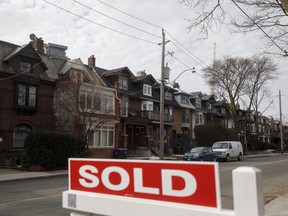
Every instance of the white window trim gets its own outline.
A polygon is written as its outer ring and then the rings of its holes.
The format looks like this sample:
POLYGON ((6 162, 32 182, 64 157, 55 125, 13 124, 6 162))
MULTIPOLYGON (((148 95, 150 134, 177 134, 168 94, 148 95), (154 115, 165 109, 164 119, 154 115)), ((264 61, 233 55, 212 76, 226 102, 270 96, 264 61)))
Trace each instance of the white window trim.
POLYGON ((153 102, 151 101, 142 101, 141 104, 141 111, 153 111, 153 102), (146 104, 147 109, 144 109, 144 107, 146 104))
MULTIPOLYGON (((114 148, 115 146, 115 126, 108 125, 104 125, 100 128, 99 128, 93 132, 93 145, 88 144, 90 145, 87 146, 92 149, 97 148, 108 148, 106 149, 114 148), (103 136, 103 132, 108 132, 107 134, 107 138, 109 138, 109 132, 113 132, 112 145, 101 145, 102 144, 103 136), (100 145, 96 145, 95 145, 97 141, 96 138, 96 133, 99 132, 101 134, 100 139, 100 145)), ((107 144, 108 144, 110 140, 108 140, 107 144)))
POLYGON ((151 85, 143 84, 143 95, 150 96, 152 96, 152 86, 151 85))

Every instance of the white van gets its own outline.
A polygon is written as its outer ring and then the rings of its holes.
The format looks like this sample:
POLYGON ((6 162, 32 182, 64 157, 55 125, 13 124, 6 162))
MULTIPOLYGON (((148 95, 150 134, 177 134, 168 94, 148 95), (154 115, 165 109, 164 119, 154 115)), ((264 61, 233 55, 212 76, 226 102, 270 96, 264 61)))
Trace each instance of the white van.
POLYGON ((233 158, 237 158, 240 162, 242 160, 243 152, 243 148, 241 142, 237 141, 220 141, 213 143, 212 148, 215 154, 216 159, 220 159, 225 160, 228 162, 233 158))

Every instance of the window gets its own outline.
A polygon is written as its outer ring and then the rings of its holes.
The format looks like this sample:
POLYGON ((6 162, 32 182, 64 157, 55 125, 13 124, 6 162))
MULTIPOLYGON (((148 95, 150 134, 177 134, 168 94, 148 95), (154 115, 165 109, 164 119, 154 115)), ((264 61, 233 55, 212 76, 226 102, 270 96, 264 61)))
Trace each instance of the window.
POLYGON ((173 108, 171 107, 165 107, 164 109, 164 113, 168 115, 169 121, 173 121, 173 108))
POLYGON ((168 92, 165 92, 165 100, 169 100, 172 101, 173 97, 172 98, 172 93, 168 92))
POLYGON ((189 109, 185 109, 183 110, 182 121, 188 123, 189 121, 189 113, 190 113, 189 109))
POLYGON ((141 108, 142 106, 142 111, 153 111, 153 102, 151 101, 142 101, 142 105, 141 108))
POLYGON ((150 96, 152 96, 152 86, 150 85, 144 84, 143 87, 143 95, 150 96))
POLYGON ((32 63, 31 62, 21 61, 21 64, 20 69, 21 73, 32 73, 32 63))
POLYGON ((13 130, 13 140, 12 147, 15 148, 24 148, 24 143, 25 139, 30 131, 31 131, 31 129, 28 125, 23 124, 16 126, 13 130))
POLYGON ((204 124, 203 119, 203 114, 195 114, 194 118, 195 116, 195 123, 196 125, 200 125, 204 124))
POLYGON ((103 93, 95 93, 81 91, 80 96, 79 101, 80 99, 79 107, 81 111, 91 111, 103 113, 108 114, 113 114, 114 112, 114 96, 113 94, 103 93))
POLYGON ((221 108, 221 114, 226 114, 226 109, 225 108, 221 108))
POLYGON ((183 96, 182 94, 181 98, 182 99, 180 99, 182 104, 189 104, 189 98, 187 96, 183 96))
POLYGON ((108 126, 102 126, 102 127, 95 131, 89 131, 89 146, 92 147, 114 147, 114 127, 108 126))
POLYGON ((208 105, 208 109, 211 110, 212 108, 212 104, 210 102, 208 105))
POLYGON ((128 80, 123 78, 119 78, 119 88, 124 90, 128 90, 128 80))
POLYGON ((196 99, 195 105, 197 108, 201 108, 201 100, 200 99, 196 99))
POLYGON ((120 108, 120 113, 121 117, 128 117, 128 99, 121 99, 120 102, 121 107, 120 108))
POLYGON ((17 106, 30 107, 35 108, 37 104, 36 105, 37 97, 37 88, 38 87, 25 84, 17 84, 16 100, 16 104, 17 106))

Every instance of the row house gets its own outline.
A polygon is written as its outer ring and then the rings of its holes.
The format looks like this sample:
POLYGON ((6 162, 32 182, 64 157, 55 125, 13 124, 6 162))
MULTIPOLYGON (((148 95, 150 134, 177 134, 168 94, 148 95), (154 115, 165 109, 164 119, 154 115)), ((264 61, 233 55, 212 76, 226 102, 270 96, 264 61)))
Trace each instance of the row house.
MULTIPOLYGON (((139 156, 148 156, 152 153, 158 154, 160 125, 160 85, 151 74, 141 71, 134 75, 127 66, 109 70, 96 66, 96 59, 93 55, 88 58, 87 64, 83 63, 81 59, 68 59, 65 52, 68 47, 52 43, 44 44, 43 40, 34 35, 28 44, 21 46, 2 41, 0 41, 0 137, 4 140, 0 143, 1 159, 9 159, 16 161, 23 150, 25 138, 30 131, 39 130, 54 131, 71 134, 75 137, 80 137, 84 139, 93 157, 106 158, 111 158, 116 148, 124 148, 129 150, 129 154, 139 156)), ((227 104, 223 101, 216 101, 213 95, 207 95, 200 92, 185 92, 176 87, 174 88, 166 85, 164 95, 164 145, 166 153, 183 153, 198 144, 194 132, 194 128, 202 124, 217 123, 228 129, 234 127, 227 104)), ((244 135, 248 129, 252 134, 257 132, 261 141, 270 142, 270 136, 266 117, 258 116, 257 125, 255 117, 238 107, 238 119, 244 135), (249 122, 246 121, 249 114, 249 122)))
POLYGON ((90 65, 84 65, 80 59, 70 60, 66 55, 66 46, 51 43, 45 44, 43 40, 31 34, 31 41, 25 45, 21 46, 3 41, 0 41, 0 133, 1 140, 0 145, 0 162, 7 164, 14 164, 20 161, 21 154, 24 149, 24 140, 29 132, 38 130, 55 131, 72 134, 76 138, 85 136, 93 156, 98 157, 113 157, 113 150, 118 147, 119 114, 119 103, 117 93, 117 86, 111 87, 107 87, 90 65))
POLYGON ((0 123, 0 136, 3 140, 0 144, 1 162, 5 161, 9 164, 20 160, 20 155, 24 146, 24 139, 30 131, 37 130, 42 130, 53 131, 55 121, 53 107, 54 89, 58 75, 53 72, 59 70, 65 60, 61 59, 57 60, 49 58, 43 54, 43 41, 39 38, 37 43, 31 43, 21 46, 2 41, 0 41, 0 123), (41 43, 42 49, 37 47, 41 43))

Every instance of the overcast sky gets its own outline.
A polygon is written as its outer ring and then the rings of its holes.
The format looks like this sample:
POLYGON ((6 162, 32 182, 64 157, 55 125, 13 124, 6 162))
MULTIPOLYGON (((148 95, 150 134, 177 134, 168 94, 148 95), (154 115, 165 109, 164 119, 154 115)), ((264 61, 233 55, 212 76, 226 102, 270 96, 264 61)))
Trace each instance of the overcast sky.
MULTIPOLYGON (((188 92, 200 91, 210 94, 210 86, 205 83, 202 77, 201 69, 212 63, 215 53, 217 58, 221 58, 225 55, 247 57, 260 53, 263 49, 265 41, 261 37, 261 33, 254 35, 231 34, 224 25, 220 31, 213 34, 206 40, 199 40, 201 37, 196 29, 189 32, 187 28, 189 24, 187 20, 195 15, 197 11, 188 8, 177 0, 100 0, 78 0, 81 4, 71 0, 60 1, 56 0, 47 0, 47 2, 39 0, 0 0, 0 12, 1 16, 0 27, 0 40, 22 45, 30 41, 29 35, 33 33, 38 37, 42 37, 45 43, 54 43, 68 46, 67 54, 70 59, 79 58, 86 64, 89 56, 96 55, 96 65, 108 69, 112 69, 126 66, 136 75, 137 71, 145 70, 147 74, 152 74, 156 80, 160 80, 161 60, 161 48, 158 44, 162 42, 162 27, 166 32, 166 39, 171 40, 166 45, 166 51, 175 53, 172 56, 166 53, 165 60, 171 69, 170 81, 175 79, 182 71, 195 66, 197 73, 184 72, 177 81, 182 89, 188 92), (114 9, 116 8, 127 13, 123 13, 114 9), (213 48, 216 43, 216 49, 213 48)), ((288 58, 278 57, 272 57, 279 68, 280 78, 270 83, 269 86, 273 93, 274 104, 263 115, 279 118, 279 88, 282 92, 282 106, 283 120, 287 122, 288 112, 288 75, 287 66, 288 58)), ((227 1, 226 9, 235 16, 242 16, 241 12, 227 1)))

